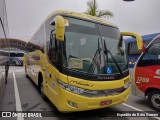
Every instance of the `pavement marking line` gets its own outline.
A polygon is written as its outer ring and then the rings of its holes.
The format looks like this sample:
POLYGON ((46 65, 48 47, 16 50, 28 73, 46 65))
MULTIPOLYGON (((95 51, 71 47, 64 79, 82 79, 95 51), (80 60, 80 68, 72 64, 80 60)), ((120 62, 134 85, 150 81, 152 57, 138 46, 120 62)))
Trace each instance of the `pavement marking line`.
MULTIPOLYGON (((15 95, 16 107, 16 111, 20 111, 21 113, 22 110, 20 98, 17 85, 16 76, 15 78, 15 73, 13 71, 13 75, 14 87, 15 95)), ((22 117, 17 117, 17 120, 24 120, 24 118, 22 117)))
MULTIPOLYGON (((146 113, 148 113, 142 110, 132 106, 125 103, 122 103, 123 105, 133 109, 140 112, 146 113)), ((160 120, 160 117, 152 117, 157 119, 160 120)), ((146 117, 147 117, 147 116, 146 115, 146 117)))
POLYGON ((122 103, 122 104, 135 110, 138 111, 142 112, 143 110, 137 108, 132 106, 125 103, 122 103))

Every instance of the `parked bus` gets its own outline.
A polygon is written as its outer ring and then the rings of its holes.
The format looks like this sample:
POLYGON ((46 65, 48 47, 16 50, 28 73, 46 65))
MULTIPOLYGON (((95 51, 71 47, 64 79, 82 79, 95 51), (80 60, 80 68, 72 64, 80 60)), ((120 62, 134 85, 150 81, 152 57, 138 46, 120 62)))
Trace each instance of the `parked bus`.
POLYGON ((125 102, 128 98, 130 91, 130 82, 128 66, 128 61, 124 41, 122 38, 124 36, 133 36, 137 38, 137 44, 139 49, 142 49, 142 40, 141 36, 135 33, 127 32, 123 32, 121 33, 117 26, 109 22, 102 19, 84 14, 71 12, 67 11, 56 11, 50 15, 40 27, 37 31, 26 45, 28 47, 32 44, 33 48, 24 57, 24 62, 26 77, 30 77, 35 83, 38 87, 44 99, 47 96, 52 103, 57 107, 59 111, 64 112, 82 111, 87 110, 104 108, 125 102))
POLYGON ((158 36, 154 39, 153 39, 147 47, 145 51, 141 54, 136 64, 135 64, 133 77, 132 90, 132 94, 140 97, 144 97, 148 96, 148 101, 150 106, 159 111, 160 111, 160 36, 158 36))
POLYGON ((4 53, 2 54, 6 54, 9 56, 5 56, 2 60, 4 61, 4 60, 9 62, 9 65, 16 66, 23 66, 23 58, 25 53, 23 52, 25 51, 13 50, 0 50, 1 54, 4 53))
MULTIPOLYGON (((141 50, 138 50, 136 42, 137 41, 133 38, 129 38, 125 39, 126 48, 127 46, 129 49, 128 55, 129 63, 129 68, 133 68, 135 63, 140 55, 141 55, 141 50)), ((153 33, 155 34, 142 35, 143 42, 144 46, 147 46, 151 41, 152 40, 158 35, 160 35, 160 33, 153 33)))
POLYGON ((10 52, 10 65, 17 66, 23 66, 23 58, 25 53, 23 52, 25 51, 13 50, 11 51, 10 52))

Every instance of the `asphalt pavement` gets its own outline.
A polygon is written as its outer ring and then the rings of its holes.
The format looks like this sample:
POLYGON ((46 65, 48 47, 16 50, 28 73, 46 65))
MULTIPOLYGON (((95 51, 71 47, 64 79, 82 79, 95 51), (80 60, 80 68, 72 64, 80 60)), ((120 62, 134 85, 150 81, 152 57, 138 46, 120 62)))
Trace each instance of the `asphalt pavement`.
POLYGON ((23 111, 24 115, 24 116, 18 117, 14 114, 14 117, 0 117, 0 120, 35 120, 35 119, 39 120, 43 119, 44 120, 106 120, 110 119, 117 120, 142 120, 140 119, 147 120, 160 120, 160 118, 156 116, 154 116, 154 118, 152 114, 156 114, 157 112, 148 106, 147 100, 131 95, 130 96, 127 102, 118 105, 103 109, 99 110, 94 110, 82 112, 70 113, 59 113, 52 103, 48 100, 44 100, 42 99, 37 87, 31 80, 25 77, 24 68, 22 67, 12 67, 14 66, 10 67, 8 82, 5 88, 0 105, 0 112, 11 112, 12 114, 17 111, 23 111), (29 117, 25 117, 25 113, 26 115, 30 114, 32 115, 33 113, 37 113, 38 118, 32 116, 28 118, 29 117), (147 117, 145 116, 148 115, 152 115, 152 117, 147 117), (132 116, 136 113, 135 117, 132 116))

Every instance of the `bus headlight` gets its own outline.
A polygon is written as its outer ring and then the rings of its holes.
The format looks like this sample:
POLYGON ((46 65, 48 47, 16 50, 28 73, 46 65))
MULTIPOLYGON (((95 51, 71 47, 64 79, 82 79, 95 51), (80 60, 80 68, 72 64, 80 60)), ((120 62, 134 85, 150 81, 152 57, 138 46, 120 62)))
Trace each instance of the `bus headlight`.
POLYGON ((75 86, 70 85, 59 80, 58 81, 59 85, 64 89, 71 92, 78 94, 80 94, 84 93, 85 89, 80 88, 75 86))
POLYGON ((88 90, 81 88, 71 85, 70 85, 59 80, 58 81, 59 85, 64 89, 73 93, 86 96, 90 96, 98 94, 98 91, 90 90, 88 90))
POLYGON ((81 88, 71 85, 68 84, 63 82, 60 80, 58 80, 58 82, 61 88, 62 88, 70 92, 81 95, 89 97, 100 97, 112 95, 117 95, 123 92, 127 89, 128 89, 129 85, 125 85, 124 87, 114 89, 104 90, 89 90, 81 88))

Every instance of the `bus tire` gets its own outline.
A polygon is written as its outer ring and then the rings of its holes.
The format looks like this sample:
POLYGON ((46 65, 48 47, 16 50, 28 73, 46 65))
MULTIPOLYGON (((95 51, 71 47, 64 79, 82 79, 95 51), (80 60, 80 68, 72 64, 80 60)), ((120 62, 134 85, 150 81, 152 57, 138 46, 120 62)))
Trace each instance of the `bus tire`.
POLYGON ((29 77, 26 73, 26 78, 30 78, 29 77))
POLYGON ((44 84, 43 79, 41 74, 40 73, 38 80, 39 78, 38 82, 39 80, 39 88, 41 95, 42 99, 45 100, 46 100, 46 96, 44 92, 44 84))
POLYGON ((148 100, 150 106, 154 109, 158 111, 160 111, 160 90, 155 90, 153 91, 152 91, 149 93, 148 100))

